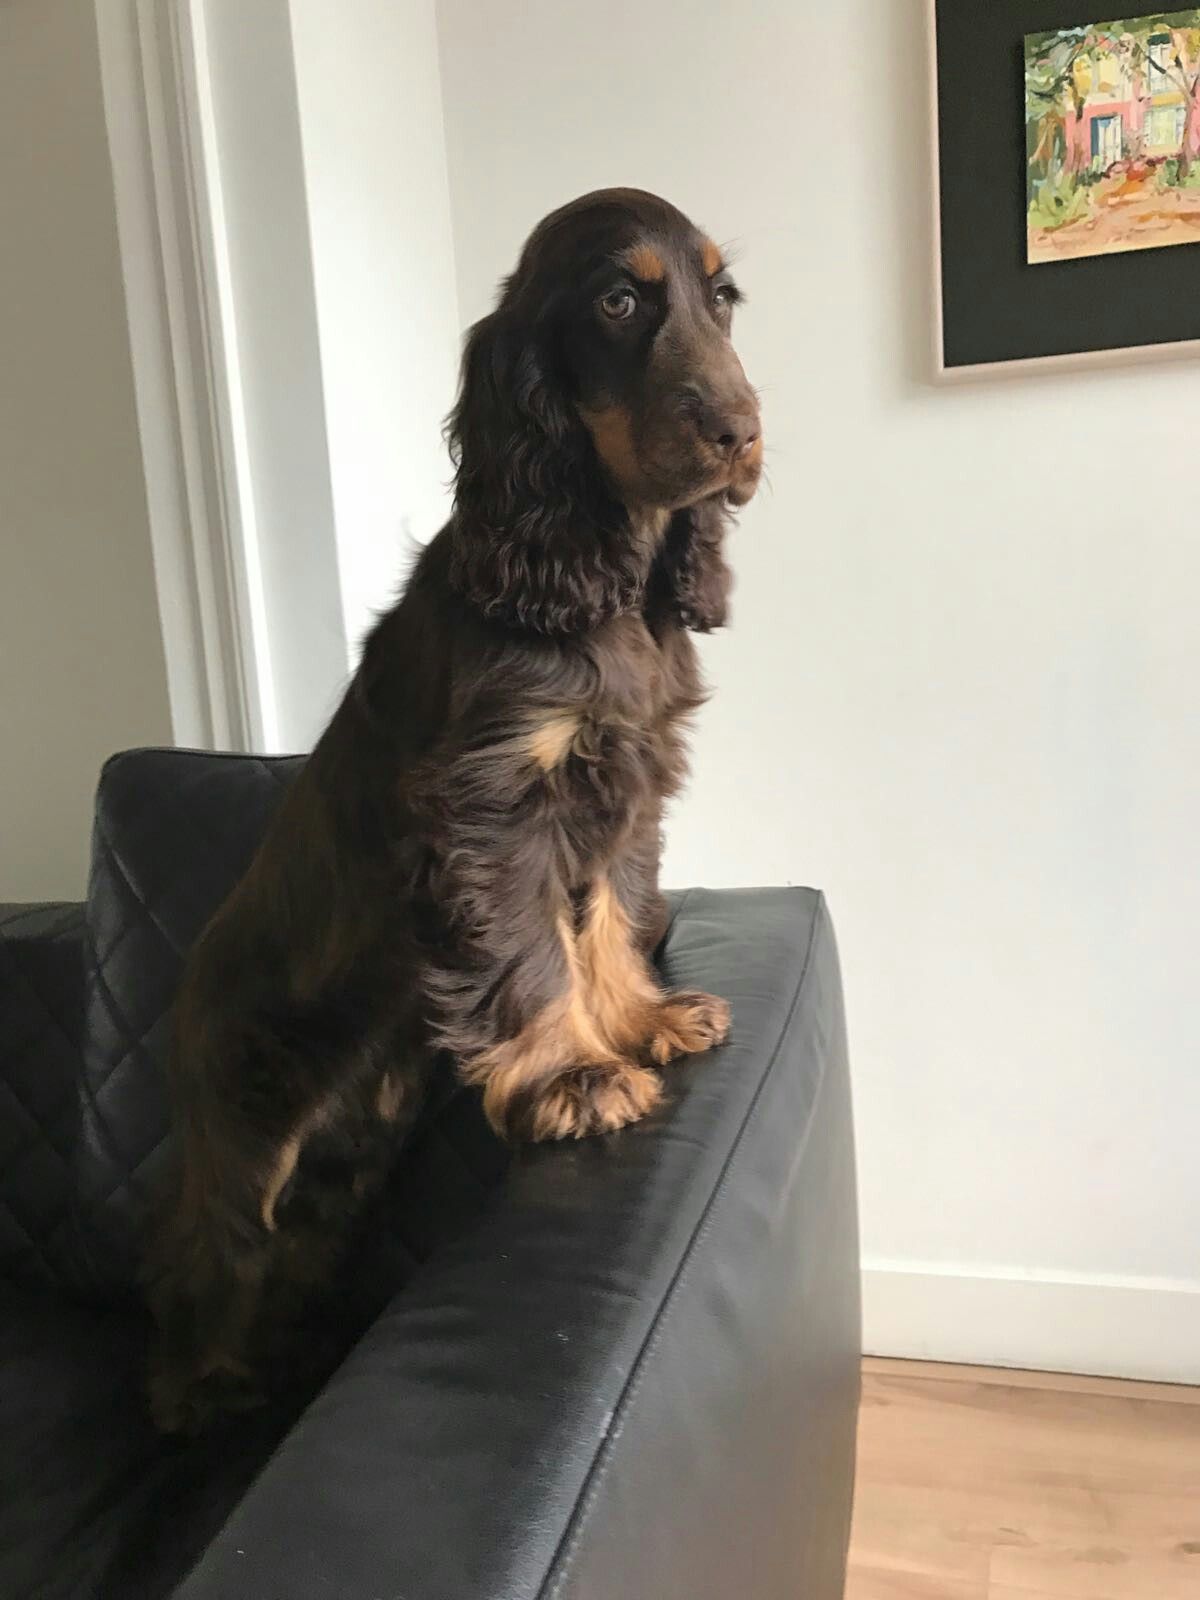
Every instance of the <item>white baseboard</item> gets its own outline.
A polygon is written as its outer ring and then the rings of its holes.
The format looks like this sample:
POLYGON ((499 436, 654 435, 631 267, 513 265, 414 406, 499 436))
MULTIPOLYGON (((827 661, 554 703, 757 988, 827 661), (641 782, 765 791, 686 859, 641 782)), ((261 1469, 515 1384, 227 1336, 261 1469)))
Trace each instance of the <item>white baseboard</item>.
POLYGON ((863 1273, 864 1349, 869 1355, 1054 1371, 1200 1385, 1200 1282, 1033 1274, 1017 1275, 924 1263, 867 1261, 863 1273))

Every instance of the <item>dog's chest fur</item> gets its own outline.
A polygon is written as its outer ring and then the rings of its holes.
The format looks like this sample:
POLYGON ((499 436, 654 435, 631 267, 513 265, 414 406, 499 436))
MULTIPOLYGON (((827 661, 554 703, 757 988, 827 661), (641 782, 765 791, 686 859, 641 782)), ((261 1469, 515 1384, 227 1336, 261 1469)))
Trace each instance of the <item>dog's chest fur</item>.
POLYGON ((528 763, 534 803, 552 814, 572 847, 569 852, 586 871, 619 849, 623 839, 675 792, 686 775, 685 721, 705 697, 691 640, 679 627, 669 626, 656 633, 639 614, 617 618, 572 649, 572 670, 561 675, 562 692, 553 705, 530 710, 522 744, 528 763))

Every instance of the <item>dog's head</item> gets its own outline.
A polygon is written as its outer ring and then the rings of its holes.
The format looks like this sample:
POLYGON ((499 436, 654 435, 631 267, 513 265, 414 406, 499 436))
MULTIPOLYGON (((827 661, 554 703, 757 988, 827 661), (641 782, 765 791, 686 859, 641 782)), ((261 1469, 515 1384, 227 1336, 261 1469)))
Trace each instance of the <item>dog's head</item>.
POLYGON ((461 393, 447 430, 457 469, 455 534, 457 579, 486 613, 554 633, 592 625, 635 601, 658 540, 673 514, 718 515, 724 506, 745 504, 757 488, 763 459, 758 403, 731 343, 732 310, 740 297, 718 247, 671 205, 639 190, 607 190, 583 197, 544 219, 528 241, 495 311, 472 329, 464 356, 461 393))

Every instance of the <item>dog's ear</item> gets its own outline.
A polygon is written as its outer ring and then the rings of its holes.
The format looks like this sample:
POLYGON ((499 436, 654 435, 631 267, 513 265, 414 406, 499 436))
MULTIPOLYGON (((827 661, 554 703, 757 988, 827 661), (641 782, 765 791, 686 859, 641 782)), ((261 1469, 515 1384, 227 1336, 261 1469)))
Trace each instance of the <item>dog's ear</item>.
POLYGON ((456 470, 451 577, 459 591, 487 617, 550 634, 581 632, 639 603, 645 579, 644 558, 631 538, 627 515, 605 486, 584 427, 552 367, 543 332, 518 312, 511 289, 498 310, 471 329, 464 354, 459 399, 447 423, 447 438, 456 470))
POLYGON ((725 625, 733 576, 723 557, 723 542, 729 519, 722 498, 716 496, 673 515, 653 573, 651 592, 654 607, 692 631, 709 632, 725 625))

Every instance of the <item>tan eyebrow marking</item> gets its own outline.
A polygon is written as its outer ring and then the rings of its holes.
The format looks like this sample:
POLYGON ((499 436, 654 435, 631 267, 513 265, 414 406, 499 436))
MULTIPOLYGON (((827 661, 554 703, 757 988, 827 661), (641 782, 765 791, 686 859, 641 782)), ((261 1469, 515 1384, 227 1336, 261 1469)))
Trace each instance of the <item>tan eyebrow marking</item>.
POLYGON ((705 272, 710 277, 720 271, 723 263, 720 249, 711 239, 707 238, 703 241, 702 250, 702 259, 705 272))
POLYGON ((624 258, 625 264, 638 279, 647 282, 660 282, 666 277, 666 269, 662 257, 654 248, 646 244, 640 244, 631 249, 624 258))

